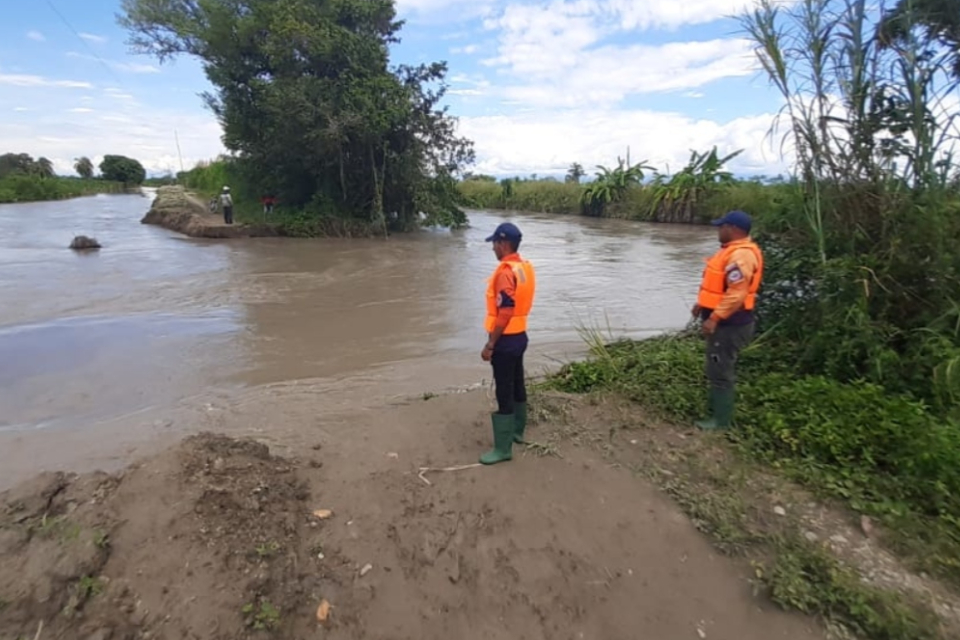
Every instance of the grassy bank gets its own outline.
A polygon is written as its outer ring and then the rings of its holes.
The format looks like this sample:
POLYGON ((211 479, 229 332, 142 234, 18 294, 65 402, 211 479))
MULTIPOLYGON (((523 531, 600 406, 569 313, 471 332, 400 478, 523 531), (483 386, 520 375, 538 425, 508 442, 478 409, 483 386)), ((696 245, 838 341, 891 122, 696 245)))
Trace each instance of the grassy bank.
MULTIPOLYGON (((921 570, 943 578, 960 587, 960 423, 936 414, 921 402, 866 382, 845 383, 820 375, 796 375, 791 360, 781 359, 775 345, 762 337, 744 352, 739 372, 737 426, 729 434, 738 449, 750 459, 769 466, 824 496, 842 500, 854 511, 874 517, 888 526, 890 534, 885 540, 889 547, 921 570)), ((704 414, 703 340, 694 336, 673 336, 637 342, 596 343, 590 360, 567 365, 549 384, 556 389, 574 393, 615 392, 660 417, 687 425, 704 414)))
POLYGON ((86 179, 56 176, 52 177, 13 174, 0 178, 0 203, 9 203, 60 200, 65 199, 102 193, 124 193, 126 188, 120 183, 96 179, 86 179))
POLYGON ((566 457, 571 446, 592 448, 602 453, 608 464, 623 468, 656 485, 674 500, 719 552, 750 564, 754 589, 783 608, 797 610, 823 619, 828 629, 828 639, 944 640, 955 637, 960 622, 955 613, 956 596, 931 580, 921 578, 887 554, 861 531, 861 523, 853 524, 845 510, 815 496, 719 438, 690 437, 687 430, 664 421, 623 398, 623 391, 610 393, 615 385, 591 385, 592 393, 578 396, 541 387, 531 392, 531 444, 528 453, 566 457))
POLYGON ((634 220, 691 223, 704 223, 733 209, 741 209, 752 212, 776 210, 799 195, 797 185, 781 183, 768 184, 758 180, 732 180, 723 184, 717 184, 689 199, 679 198, 680 205, 663 204, 663 190, 655 184, 635 184, 625 188, 616 201, 608 202, 598 211, 590 207, 589 189, 593 186, 593 182, 581 184, 547 179, 524 179, 514 178, 497 182, 486 179, 466 179, 457 184, 466 207, 480 209, 525 211, 572 215, 598 215, 603 217, 634 220))

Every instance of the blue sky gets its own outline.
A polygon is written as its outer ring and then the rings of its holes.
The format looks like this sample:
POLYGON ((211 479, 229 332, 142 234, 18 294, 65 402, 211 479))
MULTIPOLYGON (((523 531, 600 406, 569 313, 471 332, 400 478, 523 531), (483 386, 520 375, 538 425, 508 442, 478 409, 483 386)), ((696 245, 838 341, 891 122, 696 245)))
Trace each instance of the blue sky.
MULTIPOLYGON (((449 61, 450 111, 460 118, 460 131, 475 142, 478 162, 473 171, 499 175, 560 174, 575 160, 590 169, 597 164, 613 165, 629 144, 633 160, 647 159, 659 167, 675 170, 685 163, 692 148, 704 151, 717 144, 721 153, 746 149, 730 168, 745 174, 777 174, 785 168, 766 135, 781 101, 760 73, 736 21, 725 17, 740 11, 749 0, 398 0, 398 10, 407 23, 393 52, 393 62, 449 61)), ((197 95, 209 87, 198 62, 184 57, 162 66, 151 58, 128 53, 125 33, 115 22, 120 0, 35 0, 8 5, 0 30, 0 149, 49 157, 61 173, 70 173, 74 157, 118 153, 139 158, 151 174, 179 170, 176 131, 185 168, 221 153, 220 128, 197 95)))

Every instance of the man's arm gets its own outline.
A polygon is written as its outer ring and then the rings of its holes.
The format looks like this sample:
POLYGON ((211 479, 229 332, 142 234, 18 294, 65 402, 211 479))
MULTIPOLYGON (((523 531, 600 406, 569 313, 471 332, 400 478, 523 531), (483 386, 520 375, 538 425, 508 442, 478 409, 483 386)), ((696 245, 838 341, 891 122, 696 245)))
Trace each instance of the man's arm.
POLYGON ((756 256, 749 249, 742 249, 734 253, 726 269, 726 277, 727 289, 720 303, 712 313, 710 319, 716 321, 725 320, 741 309, 745 300, 749 293, 750 283, 758 267, 756 256))
POLYGON ((492 349, 513 317, 515 308, 516 282, 516 277, 512 270, 503 270, 498 275, 497 280, 494 284, 494 289, 497 294, 497 303, 498 313, 494 329, 489 333, 487 347, 492 349))

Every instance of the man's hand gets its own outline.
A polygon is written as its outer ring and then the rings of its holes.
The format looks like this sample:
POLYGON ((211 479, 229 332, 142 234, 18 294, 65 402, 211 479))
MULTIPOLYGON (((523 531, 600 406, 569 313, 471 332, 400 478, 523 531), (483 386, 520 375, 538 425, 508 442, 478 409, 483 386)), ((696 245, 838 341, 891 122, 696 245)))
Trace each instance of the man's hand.
POLYGON ((703 322, 702 331, 705 336, 710 336, 714 334, 717 328, 717 321, 713 319, 708 319, 703 322))
POLYGON ((698 304, 694 304, 691 310, 691 312, 692 316, 696 318, 700 315, 701 311, 701 306, 698 304))
POLYGON ((488 344, 484 346, 484 347, 481 353, 481 357, 483 361, 488 362, 491 360, 493 352, 493 347, 488 344))

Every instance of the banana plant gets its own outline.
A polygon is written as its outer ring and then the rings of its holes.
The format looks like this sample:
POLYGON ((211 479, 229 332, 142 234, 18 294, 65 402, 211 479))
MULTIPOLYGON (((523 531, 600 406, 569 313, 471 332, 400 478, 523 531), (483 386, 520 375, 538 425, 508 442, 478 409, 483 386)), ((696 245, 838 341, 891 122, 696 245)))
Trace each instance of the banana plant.
POLYGON ((721 158, 715 145, 709 152, 698 153, 694 149, 686 166, 668 180, 665 176, 658 174, 654 177, 652 187, 654 193, 650 212, 654 217, 662 207, 686 207, 695 205, 709 191, 734 182, 733 174, 722 169, 725 164, 742 153, 742 149, 721 158))
POLYGON ((580 202, 586 208, 594 215, 601 215, 605 205, 614 202, 619 202, 630 187, 642 184, 645 176, 645 170, 654 169, 645 160, 632 165, 618 156, 618 167, 611 169, 598 164, 595 180, 586 186, 582 192, 580 202))

